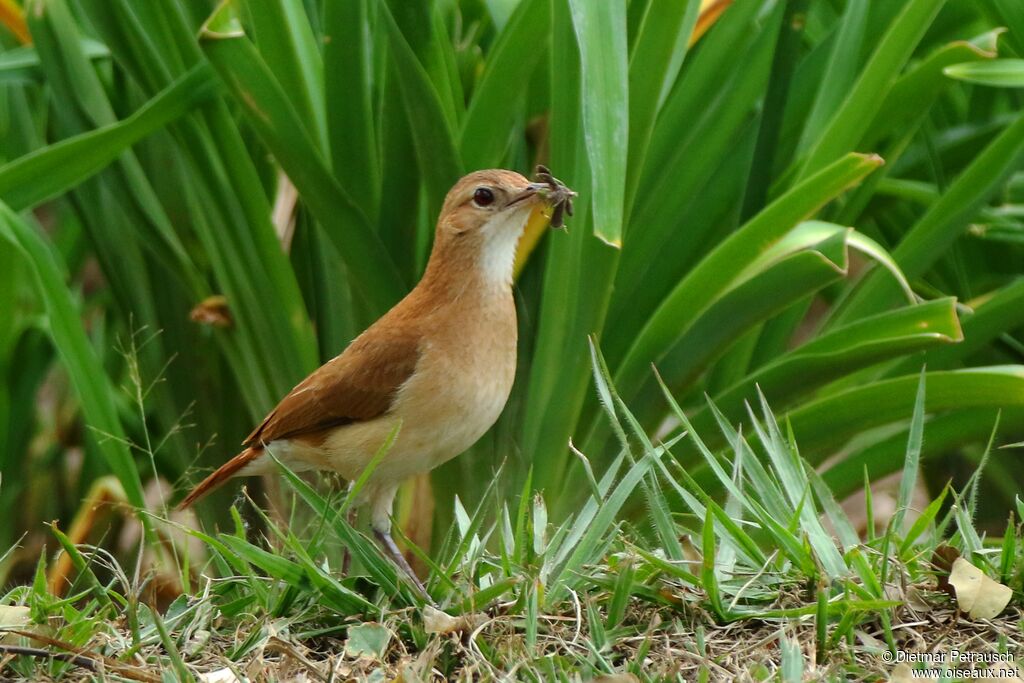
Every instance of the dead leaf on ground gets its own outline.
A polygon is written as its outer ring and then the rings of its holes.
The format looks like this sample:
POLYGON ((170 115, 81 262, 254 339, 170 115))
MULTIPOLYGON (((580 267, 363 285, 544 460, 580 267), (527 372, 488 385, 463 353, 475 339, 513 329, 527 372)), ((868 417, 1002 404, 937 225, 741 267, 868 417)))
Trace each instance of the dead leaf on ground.
POLYGON ((379 661, 383 659, 392 637, 391 631, 386 627, 378 623, 369 622, 349 628, 345 648, 346 655, 355 659, 367 658, 379 661))
POLYGON ((223 668, 213 671, 199 674, 198 679, 201 683, 241 683, 241 681, 230 668, 223 668))
POLYGON ((426 606, 423 611, 423 617, 424 627, 427 633, 444 635, 456 632, 464 632, 474 630, 486 621, 487 617, 482 614, 466 614, 454 617, 431 606, 426 606))
POLYGON ((990 578, 980 569, 961 557, 954 560, 948 581, 955 591, 958 603, 962 611, 967 612, 972 619, 991 619, 998 615, 1008 604, 1012 596, 1012 589, 990 578))
POLYGON ((7 634, 1 632, 8 629, 22 630, 31 623, 30 608, 26 606, 0 606, 0 643, 12 643, 16 642, 17 637, 12 634, 7 634))

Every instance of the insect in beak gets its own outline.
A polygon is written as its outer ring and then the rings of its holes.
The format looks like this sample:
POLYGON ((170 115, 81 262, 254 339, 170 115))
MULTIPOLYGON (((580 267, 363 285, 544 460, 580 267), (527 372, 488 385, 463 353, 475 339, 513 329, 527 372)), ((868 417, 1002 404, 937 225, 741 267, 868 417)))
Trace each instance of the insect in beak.
POLYGON ((564 227, 564 215, 573 216, 572 199, 578 195, 562 182, 554 177, 546 166, 538 165, 535 171, 535 176, 539 182, 531 183, 530 187, 537 185, 541 187, 537 191, 546 196, 553 208, 550 224, 552 228, 559 228, 564 227))

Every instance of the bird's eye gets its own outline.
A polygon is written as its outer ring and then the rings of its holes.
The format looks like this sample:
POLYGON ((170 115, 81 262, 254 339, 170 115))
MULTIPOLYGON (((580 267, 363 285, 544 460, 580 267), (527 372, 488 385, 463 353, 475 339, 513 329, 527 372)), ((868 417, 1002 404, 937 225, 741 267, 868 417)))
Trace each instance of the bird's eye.
POLYGON ((491 189, 484 187, 480 187, 475 190, 473 197, 474 203, 479 207, 486 207, 490 205, 494 202, 495 198, 493 191, 491 189))

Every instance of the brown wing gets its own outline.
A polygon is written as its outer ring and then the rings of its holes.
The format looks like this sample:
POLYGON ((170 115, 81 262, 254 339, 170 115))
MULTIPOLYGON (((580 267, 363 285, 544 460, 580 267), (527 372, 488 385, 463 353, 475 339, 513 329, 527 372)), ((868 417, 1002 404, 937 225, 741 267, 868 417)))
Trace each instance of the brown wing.
POLYGON ((419 336, 403 330, 371 328, 352 343, 343 353, 322 366, 293 389, 249 436, 242 444, 256 448, 275 440, 316 433, 334 427, 378 417, 390 409, 398 390, 414 371, 419 355, 419 336))

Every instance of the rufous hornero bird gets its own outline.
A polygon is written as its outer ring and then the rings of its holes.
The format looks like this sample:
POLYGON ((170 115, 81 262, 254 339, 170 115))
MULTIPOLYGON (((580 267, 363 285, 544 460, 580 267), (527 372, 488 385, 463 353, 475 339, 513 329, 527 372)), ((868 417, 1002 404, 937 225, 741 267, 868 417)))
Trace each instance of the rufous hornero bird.
POLYGON ((429 596, 391 537, 391 510, 397 488, 405 479, 431 470, 468 449, 496 422, 505 405, 513 383, 517 357, 517 319, 512 289, 516 248, 528 223, 542 221, 561 228, 564 213, 571 216, 574 193, 542 166, 537 167, 535 183, 516 172, 500 169, 475 171, 460 179, 448 193, 438 219, 432 251, 422 279, 408 295, 362 333, 345 350, 299 383, 243 442, 245 449, 199 483, 179 505, 184 509, 233 477, 269 474, 278 470, 274 457, 294 471, 329 470, 355 482, 397 427, 395 439, 360 491, 356 506, 370 506, 372 530, 383 548, 429 600, 429 596))

